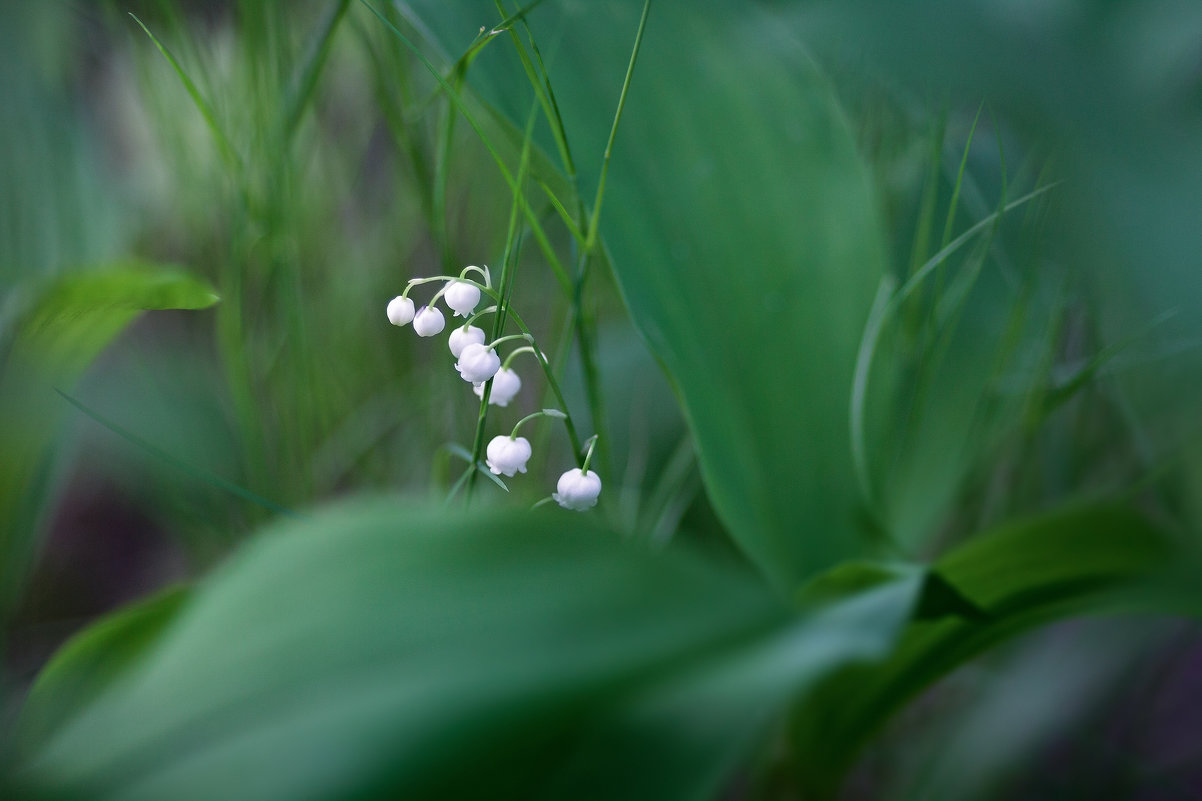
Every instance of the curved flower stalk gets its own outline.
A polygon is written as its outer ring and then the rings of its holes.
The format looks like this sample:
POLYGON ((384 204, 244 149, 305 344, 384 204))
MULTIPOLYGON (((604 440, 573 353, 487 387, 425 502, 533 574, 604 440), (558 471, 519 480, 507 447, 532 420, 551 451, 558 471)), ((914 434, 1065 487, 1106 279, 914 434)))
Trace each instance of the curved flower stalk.
POLYGON ((544 409, 524 417, 517 422, 509 435, 494 437, 489 443, 486 450, 486 463, 491 473, 512 476, 517 472, 526 473, 526 465, 532 453, 530 443, 526 438, 518 436, 518 432, 522 425, 533 419, 544 416, 562 418, 565 413, 554 409, 544 409))
POLYGON ((483 292, 494 294, 488 268, 471 265, 465 268, 458 276, 440 276, 410 279, 402 293, 391 300, 387 307, 387 317, 392 324, 400 326, 413 322, 415 331, 421 336, 428 337, 439 333, 446 327, 442 312, 434 306, 439 298, 443 298, 455 316, 470 317, 469 322, 479 315, 473 314, 483 292), (418 309, 408 296, 413 287, 436 281, 444 283, 427 304, 418 309), (471 272, 477 272, 485 281, 482 285, 466 277, 471 272))

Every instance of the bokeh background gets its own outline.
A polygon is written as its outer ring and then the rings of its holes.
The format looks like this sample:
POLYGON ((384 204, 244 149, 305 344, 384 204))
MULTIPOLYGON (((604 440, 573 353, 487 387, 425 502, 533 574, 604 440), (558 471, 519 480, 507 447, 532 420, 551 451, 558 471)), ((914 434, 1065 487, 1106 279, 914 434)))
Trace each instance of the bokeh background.
MULTIPOLYGON (((927 559, 989 525, 1076 499, 1127 498, 1184 536, 1197 531, 1202 336, 1202 6, 1186 2, 706 3, 701 11, 663 0, 653 10, 625 131, 615 154, 614 222, 587 287, 586 312, 604 399, 592 403, 565 299, 547 253, 528 236, 521 247, 515 306, 546 344, 584 429, 607 431, 604 524, 656 548, 683 539, 741 570, 774 557, 740 551, 707 498, 693 436, 663 363, 676 364, 654 332, 630 322, 638 282, 610 271, 696 261, 690 291, 719 296, 747 262, 774 258, 773 231, 836 222, 790 220, 790 191, 831 192, 835 208, 843 186, 770 186, 740 179, 790 167, 764 111, 815 63, 846 117, 875 202, 864 239, 898 286, 983 219, 990 231, 953 254, 883 328, 866 405, 870 505, 827 517, 881 552, 927 559), (682 182, 677 166, 700 152, 707 169, 682 182), (687 230, 683 196, 710 226, 687 230), (719 115, 688 116, 717 96, 719 115)), ((9 729, 32 679, 57 647, 96 617, 171 584, 204 575, 269 519, 365 490, 440 500, 459 472, 450 444, 469 446, 477 410, 443 347, 387 326, 383 306, 411 278, 501 261, 512 197, 478 134, 462 121, 422 64, 359 2, 5 2, 0 37, 0 325, 19 318, 23 304, 57 276, 124 266, 185 271, 216 289, 216 306, 142 314, 88 368, 32 404, 54 443, 34 464, 0 455, 8 489, 37 469, 5 544, 2 726, 9 729), (138 19, 179 64, 177 72, 138 19)), ((870 748, 843 791, 846 798, 1202 798, 1202 641, 1196 623, 1166 618, 1104 618, 1057 623, 958 670, 905 709, 870 748)), ((590 199, 640 3, 550 1, 530 14, 572 134, 582 196, 590 199)), ((499 40, 456 73, 451 65, 498 13, 491 3, 412 2, 383 9, 459 85, 504 157, 515 163, 532 99, 499 40)), ((531 439, 545 456, 508 498, 482 482, 479 504, 533 504, 572 458, 558 428, 540 423, 531 439)), ((795 797, 788 769, 771 759, 731 787, 728 797, 795 797)), ((534 175, 570 194, 549 129, 538 126, 534 175)), ((550 249, 569 262, 574 244, 553 210, 542 208, 550 249)), ((532 375, 511 418, 546 406, 547 388, 532 375)), ((846 408, 846 395, 813 388, 796 409, 846 408)), ((877 277, 869 272, 823 306, 873 296, 877 277)), ((711 357, 732 364, 744 355, 734 344, 711 357)), ((842 319, 854 344, 865 320, 842 319)), ((833 544, 816 559, 831 564, 844 554, 833 544)), ((772 442, 778 431, 748 430, 745 437, 772 442)), ((28 401, 11 373, 4 392, 28 401)), ((835 508, 841 496, 798 501, 835 508)), ((806 474, 774 478, 810 487, 806 474)), ((713 331, 741 323, 714 316, 713 331)))

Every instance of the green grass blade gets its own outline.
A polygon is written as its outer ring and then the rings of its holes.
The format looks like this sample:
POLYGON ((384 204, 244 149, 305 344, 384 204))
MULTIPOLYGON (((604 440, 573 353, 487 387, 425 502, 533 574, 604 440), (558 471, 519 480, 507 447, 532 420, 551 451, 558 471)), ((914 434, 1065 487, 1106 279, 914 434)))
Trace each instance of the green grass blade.
POLYGON ((185 462, 142 438, 128 429, 105 417, 79 400, 56 388, 57 393, 70 404, 88 417, 132 444, 186 474, 200 481, 215 487, 272 512, 292 517, 303 517, 300 514, 252 492, 206 469, 185 462))
POLYGON ((241 161, 224 130, 217 121, 214 111, 193 81, 172 54, 154 35, 140 19, 131 12, 130 15, 151 40, 176 73, 196 107, 202 115, 214 139, 220 153, 227 166, 233 169, 241 170, 241 161))
POLYGON ((286 142, 291 140, 312 97, 328 56, 333 37, 350 6, 352 0, 338 0, 337 5, 332 8, 325 21, 320 34, 313 44, 308 58, 288 97, 284 119, 284 138, 286 142))
POLYGON ((976 235, 996 224, 1006 214, 1024 205, 1057 187, 1059 182, 1040 187, 1007 204, 1001 209, 980 220, 939 251, 913 273, 898 291, 894 298, 893 305, 899 305, 914 293, 926 277, 935 270, 976 235))
POLYGON ((850 400, 849 421, 853 462, 863 498, 869 510, 879 515, 878 504, 871 474, 865 431, 865 423, 869 377, 876 349, 879 343, 882 330, 888 318, 888 309, 897 281, 890 275, 884 275, 871 307, 857 354, 850 400))
POLYGON ((652 0, 645 0, 641 14, 634 42, 605 149, 604 153, 591 215, 587 231, 584 252, 590 254, 598 239, 598 232, 602 203, 604 199, 607 178, 614 144, 625 107, 635 67, 641 48, 652 0))
MULTIPOLYGON (((532 60, 516 31, 510 30, 511 39, 524 71, 544 111, 544 115, 548 122, 565 171, 576 196, 578 219, 577 228, 584 224, 585 212, 579 190, 576 168, 571 152, 563 121, 546 68, 529 25, 522 19, 534 56, 532 60)), ((506 13, 503 0, 496 0, 496 5, 502 14, 506 13)))
MULTIPOLYGON (((953 187, 953 192, 949 205, 940 247, 945 247, 950 240, 954 225, 959 199, 969 155, 979 120, 984 107, 984 101, 979 106, 973 119, 958 168, 956 180, 953 187)), ((1005 195, 1003 190, 1003 200, 1005 195)))
POLYGON ((575 221, 568 212, 550 186, 544 181, 535 179, 536 181, 564 223, 567 229, 577 243, 582 245, 585 238, 575 221))
POLYGON ((461 96, 441 74, 435 66, 406 35, 366 0, 361 0, 362 4, 386 26, 410 51, 414 53, 446 93, 448 97, 472 128, 493 159, 511 191, 521 198, 520 205, 528 225, 561 286, 565 292, 570 290, 572 283, 567 272, 549 240, 537 216, 526 201, 513 175, 505 164, 496 147, 469 109, 461 96))

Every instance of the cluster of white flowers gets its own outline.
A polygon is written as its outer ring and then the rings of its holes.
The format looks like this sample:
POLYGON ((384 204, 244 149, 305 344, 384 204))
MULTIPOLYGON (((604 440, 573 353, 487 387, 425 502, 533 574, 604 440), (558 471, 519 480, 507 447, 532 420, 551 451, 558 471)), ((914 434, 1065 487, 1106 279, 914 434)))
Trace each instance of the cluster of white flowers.
MULTIPOLYGON (((444 315, 435 304, 441 296, 454 317, 464 317, 464 324, 453 327, 448 338, 448 346, 456 361, 455 368, 463 380, 472 384, 474 393, 483 400, 489 381, 488 404, 506 408, 522 388, 522 380, 509 363, 520 353, 532 353, 541 360, 544 356, 533 346, 533 339, 527 334, 507 336, 488 344, 484 330, 471 324, 479 317, 497 310, 495 306, 476 312, 483 290, 491 290, 491 279, 487 267, 468 266, 458 277, 439 276, 431 279, 412 279, 402 294, 392 299, 387 306, 387 317, 393 325, 402 326, 412 323, 414 331, 421 337, 432 337, 442 332, 446 326, 444 315), (414 285, 441 280, 442 284, 428 304, 418 307, 407 295, 414 285), (528 345, 513 350, 503 363, 497 351, 498 344, 522 338, 528 345), (471 272, 479 273, 484 282, 483 286, 465 277, 471 272)), ((510 477, 525 472, 532 452, 529 440, 517 435, 518 428, 529 419, 540 416, 567 417, 560 410, 544 409, 519 421, 510 435, 495 436, 486 447, 485 462, 492 474, 510 477)), ((562 475, 551 498, 565 509, 582 510, 595 506, 601 490, 600 477, 588 468, 595 439, 591 443, 582 468, 573 468, 562 475)))

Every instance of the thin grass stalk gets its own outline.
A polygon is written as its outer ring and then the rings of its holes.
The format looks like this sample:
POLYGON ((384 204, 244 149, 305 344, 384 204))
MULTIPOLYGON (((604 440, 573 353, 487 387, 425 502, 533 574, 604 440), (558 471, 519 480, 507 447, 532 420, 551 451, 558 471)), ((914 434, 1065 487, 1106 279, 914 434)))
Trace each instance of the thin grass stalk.
POLYGON ((399 39, 415 54, 448 95, 458 111, 463 115, 487 149, 510 189, 520 197, 521 210, 541 251, 547 259, 557 279, 565 290, 572 286, 572 281, 550 242, 537 216, 521 192, 513 175, 505 164, 494 144, 487 136, 459 93, 439 72, 430 60, 393 24, 366 0, 360 1, 373 14, 399 39))
MULTIPOLYGON (((494 315, 491 342, 502 336, 509 313, 509 304, 516 271, 517 254, 520 249, 519 216, 521 187, 525 180, 528 169, 534 122, 537 105, 533 105, 527 121, 518 173, 518 190, 513 199, 507 231, 507 238, 502 258, 502 272, 500 276, 497 309, 494 315)), ((465 504, 470 504, 475 484, 476 469, 484 449, 484 439, 488 408, 493 383, 491 379, 484 384, 472 449, 472 472, 467 480, 465 504)))

